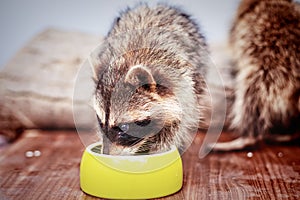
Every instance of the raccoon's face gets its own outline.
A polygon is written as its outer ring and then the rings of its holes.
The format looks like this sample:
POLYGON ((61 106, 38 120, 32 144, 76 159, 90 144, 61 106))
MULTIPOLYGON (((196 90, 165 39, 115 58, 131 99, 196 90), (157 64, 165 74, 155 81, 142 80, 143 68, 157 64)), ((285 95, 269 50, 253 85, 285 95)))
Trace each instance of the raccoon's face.
POLYGON ((124 155, 142 153, 153 153, 167 150, 173 144, 181 119, 181 108, 173 92, 171 87, 159 84, 159 80, 156 80, 157 77, 146 67, 139 65, 133 67, 123 76, 119 73, 113 72, 109 72, 99 79, 98 85, 95 93, 94 104, 101 132, 103 135, 103 152, 107 154, 124 155))

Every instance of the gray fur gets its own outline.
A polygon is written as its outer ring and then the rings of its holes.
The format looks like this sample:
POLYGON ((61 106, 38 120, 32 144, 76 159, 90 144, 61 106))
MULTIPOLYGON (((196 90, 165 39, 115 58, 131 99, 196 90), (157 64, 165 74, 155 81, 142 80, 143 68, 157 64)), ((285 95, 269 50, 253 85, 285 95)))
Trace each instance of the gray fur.
POLYGON ((240 6, 231 31, 230 42, 235 66, 234 71, 236 72, 235 83, 235 102, 234 102, 231 115, 232 119, 232 128, 242 136, 235 141, 224 143, 219 143, 214 147, 218 150, 230 150, 243 148, 248 145, 252 145, 262 139, 287 140, 292 138, 291 134, 299 130, 299 123, 300 101, 299 99, 300 91, 300 17, 299 6, 288 0, 243 0, 240 6))
POLYGON ((207 109, 206 90, 204 79, 208 61, 207 50, 204 38, 199 32, 197 25, 191 20, 189 16, 175 8, 163 5, 159 5, 152 8, 145 5, 141 5, 135 8, 126 10, 115 22, 105 41, 93 55, 92 63, 95 67, 95 80, 96 86, 94 102, 94 107, 99 119, 102 129, 104 144, 104 152, 111 154, 131 154, 147 152, 153 153, 166 150, 174 144, 183 150, 185 144, 191 142, 193 137, 192 133, 196 133, 198 127, 201 122, 202 113, 207 109), (119 127, 128 128, 126 124, 130 124, 131 130, 142 130, 137 124, 147 123, 153 126, 153 130, 159 129, 158 135, 151 133, 142 137, 142 139, 131 138, 127 141, 120 141, 119 127), (133 143, 127 144, 132 139, 133 143))

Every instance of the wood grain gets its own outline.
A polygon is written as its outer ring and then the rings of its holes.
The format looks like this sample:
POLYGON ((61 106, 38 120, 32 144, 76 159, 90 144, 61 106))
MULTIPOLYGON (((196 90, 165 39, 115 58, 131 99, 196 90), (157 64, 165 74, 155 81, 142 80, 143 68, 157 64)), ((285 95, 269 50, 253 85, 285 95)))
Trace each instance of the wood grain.
MULTIPOLYGON (((185 199, 189 200, 206 199, 300 199, 300 152, 299 141, 289 144, 284 145, 274 144, 261 144, 256 148, 243 151, 222 153, 212 152, 203 159, 198 159, 198 152, 203 138, 203 134, 199 134, 195 139, 193 145, 183 154, 184 172, 184 184, 182 190, 175 194, 161 199, 174 200, 180 200, 185 199)), ((84 148, 76 132, 70 131, 56 131, 54 132, 46 131, 28 130, 15 143, 1 150, 0 163, 0 199, 26 200, 45 199, 78 199, 89 200, 100 199, 88 195, 82 192, 79 185, 79 168, 81 156, 84 148), (41 156, 27 158, 24 153, 35 150, 41 151, 41 156)))

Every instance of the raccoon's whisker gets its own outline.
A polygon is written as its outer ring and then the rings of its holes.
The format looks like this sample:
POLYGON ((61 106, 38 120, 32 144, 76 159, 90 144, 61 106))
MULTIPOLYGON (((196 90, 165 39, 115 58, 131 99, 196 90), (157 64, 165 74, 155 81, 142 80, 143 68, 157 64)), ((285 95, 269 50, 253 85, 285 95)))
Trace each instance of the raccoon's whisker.
POLYGON ((137 144, 144 140, 146 138, 141 138, 132 143, 129 147, 135 146, 137 144))

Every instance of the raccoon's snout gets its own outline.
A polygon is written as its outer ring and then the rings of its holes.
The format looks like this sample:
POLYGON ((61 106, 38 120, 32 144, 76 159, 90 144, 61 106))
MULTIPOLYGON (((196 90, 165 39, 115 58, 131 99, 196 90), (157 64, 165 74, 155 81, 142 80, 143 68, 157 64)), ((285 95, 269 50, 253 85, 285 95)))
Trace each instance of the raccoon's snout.
POLYGON ((129 131, 129 126, 128 124, 124 124, 124 125, 117 126, 110 129, 107 134, 106 134, 111 143, 113 143, 119 145, 126 146, 130 146, 136 143, 141 140, 141 138, 130 135, 131 134, 126 131, 129 131))
POLYGON ((126 132, 130 130, 130 126, 127 124, 122 124, 124 125, 117 126, 107 130, 109 131, 105 133, 103 137, 103 153, 106 154, 112 154, 110 155, 118 154, 122 154, 122 152, 126 147, 130 148, 135 145, 140 143, 144 138, 137 137, 130 135, 131 134, 126 132))
POLYGON ((136 144, 142 140, 146 137, 152 134, 153 130, 153 125, 150 124, 152 120, 148 119, 144 119, 146 120, 131 122, 133 123, 124 123, 117 126, 115 126, 109 129, 106 135, 110 141, 112 143, 116 143, 114 144, 125 146, 131 146, 136 144))
POLYGON ((139 153, 141 148, 143 153, 149 150, 145 148, 145 141, 147 145, 153 144, 148 140, 156 134, 158 134, 161 129, 163 124, 159 122, 155 119, 146 118, 143 120, 138 120, 133 122, 121 123, 112 127, 107 126, 102 124, 101 128, 103 132, 103 153, 108 154, 123 154, 132 149, 132 153, 139 153))
POLYGON ((135 144, 136 143, 137 143, 143 139, 144 138, 141 138, 135 137, 123 132, 119 132, 117 136, 116 143, 119 145, 126 146, 130 146, 135 144))

